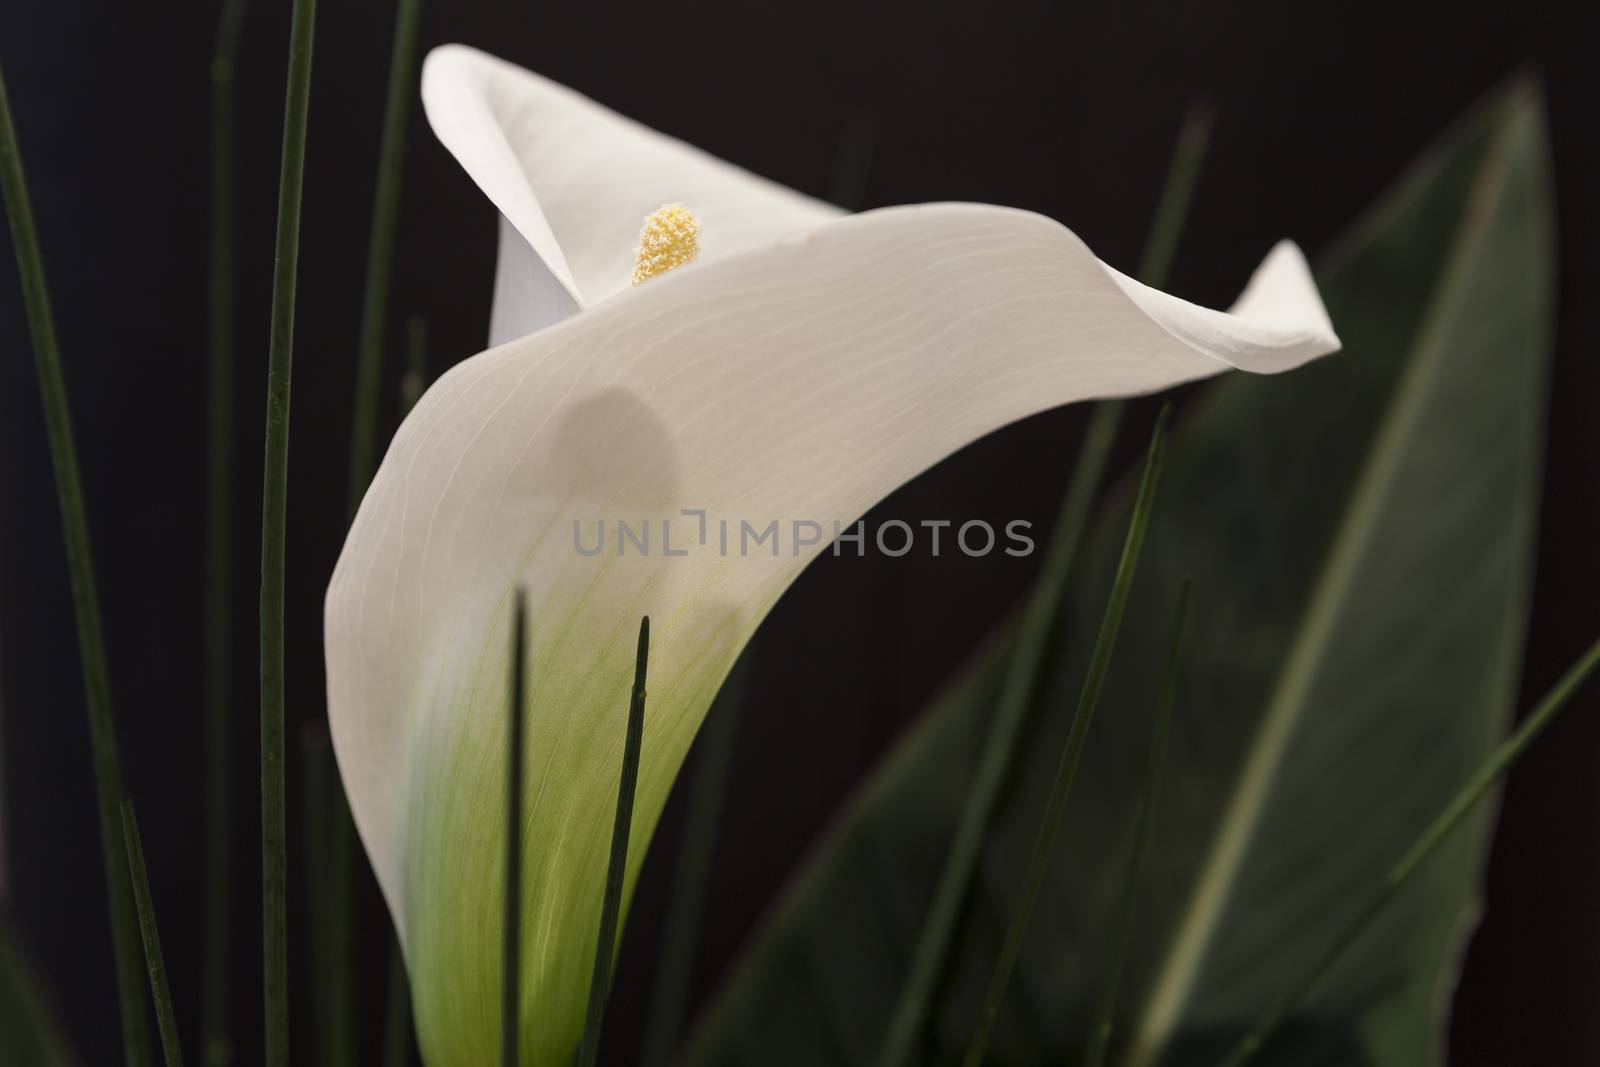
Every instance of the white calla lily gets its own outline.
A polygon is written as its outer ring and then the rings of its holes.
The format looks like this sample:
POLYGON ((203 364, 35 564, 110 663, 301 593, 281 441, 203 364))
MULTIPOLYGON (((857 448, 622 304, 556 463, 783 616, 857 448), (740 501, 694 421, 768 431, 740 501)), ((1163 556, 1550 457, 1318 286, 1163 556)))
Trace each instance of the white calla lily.
POLYGON ((565 88, 466 48, 437 49, 424 66, 423 100, 435 131, 502 214, 491 349, 455 367, 426 393, 399 430, 353 524, 326 597, 327 678, 333 737, 352 810, 405 947, 421 1046, 430 1067, 477 1067, 497 1057, 506 709, 511 590, 526 585, 531 624, 524 891, 523 1053, 527 1065, 565 1063, 579 1035, 597 931, 638 619, 652 617, 650 692, 626 883, 629 894, 658 816, 701 720, 738 652, 776 600, 832 535, 913 476, 985 433, 1050 407, 1091 398, 1147 393, 1229 369, 1281 372, 1338 347, 1301 253, 1286 242, 1272 251, 1230 313, 1200 309, 1114 272, 1057 222, 1023 211, 976 204, 934 204, 845 215, 622 118, 565 88), (702 224, 699 261, 630 287, 640 219, 666 202, 682 202, 702 224), (751 542, 775 521, 778 539, 751 542), (604 549, 589 556, 603 522, 604 549))

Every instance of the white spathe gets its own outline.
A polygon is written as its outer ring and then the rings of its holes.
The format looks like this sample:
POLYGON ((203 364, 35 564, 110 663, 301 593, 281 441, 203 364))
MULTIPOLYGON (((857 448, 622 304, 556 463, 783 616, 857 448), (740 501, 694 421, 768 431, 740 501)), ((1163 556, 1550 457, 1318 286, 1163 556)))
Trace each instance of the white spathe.
POLYGON ((929 204, 845 215, 618 116, 567 89, 472 50, 453 45, 430 54, 423 75, 423 101, 435 131, 502 214, 491 350, 459 364, 428 391, 397 433, 353 524, 325 601, 328 695, 334 742, 353 813, 405 946, 422 1049, 430 1067, 481 1065, 497 1056, 509 605, 516 584, 528 587, 531 627, 523 932, 523 1053, 527 1065, 565 1063, 581 1029, 615 802, 636 628, 642 614, 653 618, 649 697, 627 882, 629 892, 674 777, 728 667, 780 594, 825 544, 798 544, 796 521, 849 527, 883 496, 962 446, 1019 418, 1075 400, 1148 393, 1231 369, 1286 371, 1339 346, 1299 250, 1284 242, 1269 254, 1230 313, 1203 309, 1136 283, 1103 264, 1066 228, 1038 214, 981 204, 929 204), (667 202, 683 202, 703 223, 701 260, 630 289, 634 243, 642 217, 667 202), (780 538, 740 551, 741 522, 760 532, 776 520, 780 538), (649 552, 616 537, 616 522, 649 529, 649 552), (729 552, 720 551, 719 519, 730 523, 729 552))

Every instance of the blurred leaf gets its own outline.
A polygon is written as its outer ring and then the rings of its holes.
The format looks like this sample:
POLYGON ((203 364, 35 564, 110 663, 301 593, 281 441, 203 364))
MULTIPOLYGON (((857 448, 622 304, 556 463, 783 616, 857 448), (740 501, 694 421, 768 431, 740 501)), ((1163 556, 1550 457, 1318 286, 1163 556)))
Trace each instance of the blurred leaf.
MULTIPOLYGON (((1505 87, 1426 154, 1322 262, 1318 280, 1347 351, 1282 378, 1228 377, 1191 405, 1175 432, 1165 491, 1067 819, 988 1063, 1072 1062, 1078 1056, 1111 947, 1122 867, 1157 698, 1172 589, 1190 572, 1199 583, 1165 777, 1154 819, 1113 1041, 1113 1062, 1211 1065, 1329 942, 1408 844, 1484 758, 1505 728, 1520 671, 1538 495, 1553 287, 1550 192, 1538 88, 1522 80, 1505 87)), ((876 1054, 1000 686, 1009 638, 1000 634, 935 705, 847 809, 706 1011, 691 1064, 870 1064, 876 1054)), ((1475 916, 1487 811, 1440 852, 1256 1063, 1419 1065, 1437 1060, 1461 936, 1475 916)), ((1100 517, 1066 596, 1050 664, 966 905, 918 1063, 958 1060, 1015 895, 1131 502, 1126 483, 1100 517)))
POLYGON ((43 984, 36 973, 12 927, 10 917, 0 906, 0 1063, 44 1067, 68 1067, 76 1062, 68 1047, 46 996, 43 984))

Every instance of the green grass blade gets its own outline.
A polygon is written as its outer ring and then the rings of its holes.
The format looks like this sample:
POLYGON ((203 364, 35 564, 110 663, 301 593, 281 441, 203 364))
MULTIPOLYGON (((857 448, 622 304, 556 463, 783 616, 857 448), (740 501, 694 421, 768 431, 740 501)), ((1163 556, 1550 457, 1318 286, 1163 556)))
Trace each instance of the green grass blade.
POLYGON ((636 669, 626 731, 624 752, 601 918, 584 1028, 575 1063, 576 1067, 593 1067, 596 1058, 605 1004, 609 991, 623 887, 642 739, 649 646, 649 618, 641 620, 636 656, 636 669))
POLYGON ((677 1047, 686 1011, 687 996, 726 787, 749 667, 748 654, 735 665, 707 719, 696 760, 686 814, 684 839, 676 857, 674 878, 662 943, 658 951, 652 998, 639 1062, 644 1067, 666 1067, 677 1058, 677 1047))
POLYGON ((148 878, 142 843, 131 802, 124 800, 120 809, 129 863, 131 883, 136 903, 151 991, 167 1067, 182 1067, 183 1060, 148 878))
POLYGON ((990 1034, 1015 964, 1082 751, 1116 641, 1148 525, 1165 456, 1166 425, 1170 415, 1170 405, 1165 405, 1158 417, 1149 448, 1144 471, 1111 594, 1087 670, 1081 694, 1030 858, 1022 889, 990 981, 964 1061, 966 1067, 976 1067, 983 1062, 990 1034))
POLYGON ((0 189, 4 195, 34 352, 63 529, 86 696, 125 1057, 128 1067, 147 1067, 151 1063, 148 1028, 141 990, 139 937, 128 876, 126 849, 121 823, 122 779, 112 712, 110 686, 88 526, 64 378, 42 260, 4 80, 0 76, 0 189))
MULTIPOLYGON (((1125 402, 1115 399, 1095 405, 1056 520, 1052 537, 1019 627, 1004 684, 976 777, 969 792, 878 1060, 879 1067, 906 1067, 949 948, 949 943, 1026 715, 1037 687, 1047 641, 1059 612, 1062 591, 1088 522, 1125 410, 1125 402)), ((1210 107, 1195 105, 1190 108, 1179 135, 1141 263, 1139 279, 1154 287, 1164 284, 1198 177, 1212 128, 1210 107)))
POLYGON ((203 673, 204 702, 205 885, 202 934, 201 1059, 210 1067, 224 1067, 232 1061, 232 824, 233 606, 233 490, 236 483, 233 442, 236 370, 236 179, 235 174, 236 64, 246 0, 223 0, 211 64, 210 199, 208 293, 209 376, 207 381, 203 673))
POLYGON ((359 343, 348 502, 348 513, 353 516, 372 476, 376 451, 378 403, 396 230, 403 174, 403 155, 417 66, 416 58, 421 0, 399 0, 393 37, 385 109, 373 207, 359 343))
POLYGON ((502 948, 501 1067, 517 1067, 520 1060, 521 896, 523 805, 526 649, 526 600, 524 591, 519 588, 514 597, 511 673, 509 681, 506 844, 503 902, 502 948))
POLYGON ((291 25, 274 269, 267 390, 263 485, 260 638, 263 959, 265 1067, 288 1067, 289 1053, 284 716, 284 596, 289 427, 295 300, 316 0, 294 0, 291 25))
POLYGON ((1222 1061, 1222 1067, 1241 1067, 1250 1060, 1305 1001, 1435 850, 1440 847, 1556 717, 1600 665, 1600 640, 1589 648, 1469 780, 1387 873, 1382 885, 1336 941, 1243 1038, 1222 1061))
POLYGON ((1084 1056, 1084 1067, 1103 1067, 1107 1053, 1122 969, 1131 935, 1140 874, 1156 797, 1159 789, 1176 690, 1192 582, 1186 578, 1181 586, 1169 654, 1163 680, 1146 772, 1119 909, 1116 938, 1102 993, 1097 1004, 1084 1056))

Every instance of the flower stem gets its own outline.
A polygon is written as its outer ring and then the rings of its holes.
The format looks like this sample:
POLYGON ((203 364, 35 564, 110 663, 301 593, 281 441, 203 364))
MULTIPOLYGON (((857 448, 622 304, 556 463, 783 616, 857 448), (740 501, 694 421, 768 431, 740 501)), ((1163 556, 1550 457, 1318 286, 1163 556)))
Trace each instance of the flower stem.
POLYGON ((519 587, 514 597, 511 672, 509 687, 507 767, 506 857, 504 879, 502 940, 501 1067, 517 1067, 520 1061, 520 951, 523 802, 526 654, 526 593, 519 587))
POLYGON ((748 651, 730 673, 706 722, 699 745, 684 826, 684 839, 675 860, 675 870, 662 944, 659 949, 651 1002, 639 1063, 645 1067, 666 1067, 674 1060, 686 1006, 701 918, 714 854, 716 837, 749 666, 748 651))
POLYGON ((1121 624, 1151 514, 1165 456, 1165 429, 1172 407, 1164 404, 1152 435, 1144 471, 1109 600, 1086 673, 1085 680, 1030 857, 1022 889, 990 981, 975 1030, 964 1058, 965 1067, 977 1067, 982 1063, 990 1035, 1014 967, 1048 861, 1054 835, 1060 823, 1121 624))
POLYGON ((265 1067, 287 1067, 289 1061, 284 724, 284 595, 289 427, 295 298, 316 0, 293 0, 275 255, 267 390, 263 485, 260 644, 263 959, 265 1067))
POLYGON ((627 860, 633 808, 642 742, 649 646, 649 620, 646 615, 641 621, 636 654, 636 667, 626 731, 624 751, 599 932, 587 1006, 585 1024, 574 1067, 594 1067, 605 1005, 609 989, 627 860))
POLYGON ((1243 1067, 1312 993, 1425 862, 1453 833, 1495 784, 1512 767, 1600 665, 1600 640, 1587 650, 1507 739, 1499 746, 1387 873, 1381 886, 1332 945, 1239 1042, 1222 1062, 1222 1067, 1243 1067))
POLYGON ((202 1060, 211 1067, 224 1067, 232 1061, 231 1009, 232 1005, 232 789, 233 638, 232 525, 236 359, 236 288, 235 71, 246 0, 223 0, 211 64, 210 257, 208 287, 210 370, 207 386, 204 643, 203 689, 204 693, 205 895, 202 942, 202 1060))
POLYGON ((136 903, 151 991, 167 1067, 182 1067, 183 1060, 149 883, 142 843, 133 808, 129 801, 123 800, 121 811, 132 888, 136 903))
POLYGON ((1102 1067, 1106 1058, 1121 973, 1130 939, 1138 885, 1150 824, 1161 777, 1175 696, 1189 606, 1191 580, 1185 577, 1181 587, 1167 663, 1162 683, 1146 772, 1123 888, 1111 961, 1092 1024, 1084 1058, 1084 1067, 1102 1067))
POLYGON ((151 1061, 139 963, 140 948, 121 821, 122 779, 112 712, 109 676, 93 567, 90 538, 63 373, 42 260, 4 81, 0 76, 0 190, 4 194, 34 352, 63 529, 87 705, 125 1057, 128 1067, 148 1067, 151 1061))

